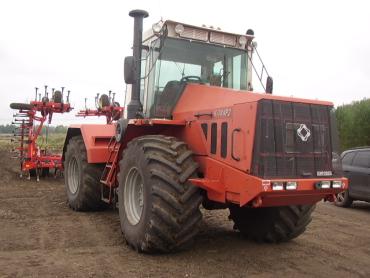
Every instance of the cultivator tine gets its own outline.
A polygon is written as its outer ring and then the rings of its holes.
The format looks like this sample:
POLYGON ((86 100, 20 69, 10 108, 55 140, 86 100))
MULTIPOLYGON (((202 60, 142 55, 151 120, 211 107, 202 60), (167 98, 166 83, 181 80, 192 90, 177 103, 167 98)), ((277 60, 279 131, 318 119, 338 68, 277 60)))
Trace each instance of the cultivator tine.
POLYGON ((23 118, 28 117, 29 117, 28 114, 22 114, 18 113, 13 115, 14 118, 19 117, 23 118))

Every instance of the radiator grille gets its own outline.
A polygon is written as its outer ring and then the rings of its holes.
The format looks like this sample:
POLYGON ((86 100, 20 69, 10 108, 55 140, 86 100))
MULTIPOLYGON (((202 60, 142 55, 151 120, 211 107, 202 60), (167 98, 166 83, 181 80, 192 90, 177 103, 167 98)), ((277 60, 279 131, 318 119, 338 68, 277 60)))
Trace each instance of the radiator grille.
POLYGON ((253 153, 252 174, 264 178, 276 178, 280 177, 289 178, 306 178, 322 176, 332 176, 333 171, 332 166, 332 152, 331 139, 330 116, 330 106, 289 102, 272 100, 261 100, 258 105, 258 111, 255 137, 253 153))

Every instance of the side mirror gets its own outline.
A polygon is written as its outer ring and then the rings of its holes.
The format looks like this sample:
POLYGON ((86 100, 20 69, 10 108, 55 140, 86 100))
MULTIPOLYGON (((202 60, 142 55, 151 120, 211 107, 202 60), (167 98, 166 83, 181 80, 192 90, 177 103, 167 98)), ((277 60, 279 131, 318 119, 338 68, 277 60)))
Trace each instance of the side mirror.
POLYGON ((134 57, 132 56, 126 56, 124 60, 124 79, 126 84, 133 84, 135 81, 135 68, 134 57))
POLYGON ((268 76, 266 80, 266 93, 268 94, 272 94, 273 90, 273 80, 271 76, 268 76))

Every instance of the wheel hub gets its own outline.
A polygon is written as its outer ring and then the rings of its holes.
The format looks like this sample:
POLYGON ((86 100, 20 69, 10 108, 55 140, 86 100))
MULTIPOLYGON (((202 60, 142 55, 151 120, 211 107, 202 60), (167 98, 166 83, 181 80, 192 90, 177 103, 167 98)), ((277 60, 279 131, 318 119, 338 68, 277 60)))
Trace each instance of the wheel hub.
POLYGON ((68 164, 68 187, 71 193, 75 195, 78 190, 79 186, 79 169, 77 159, 74 157, 72 157, 68 164))
POLYGON ((144 205, 143 182, 141 175, 136 167, 132 167, 129 171, 126 178, 125 182, 124 191, 124 203, 125 211, 128 221, 133 225, 139 224, 143 210, 144 205))

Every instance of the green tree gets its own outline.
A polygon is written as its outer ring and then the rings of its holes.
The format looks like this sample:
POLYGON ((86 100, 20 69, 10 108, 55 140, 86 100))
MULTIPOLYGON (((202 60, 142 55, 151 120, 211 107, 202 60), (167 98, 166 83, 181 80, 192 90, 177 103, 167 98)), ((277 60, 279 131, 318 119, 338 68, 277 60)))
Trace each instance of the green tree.
POLYGON ((364 99, 362 100, 353 102, 350 104, 339 106, 335 111, 337 123, 341 145, 341 149, 344 150, 350 148, 362 146, 370 146, 370 99, 364 99))

